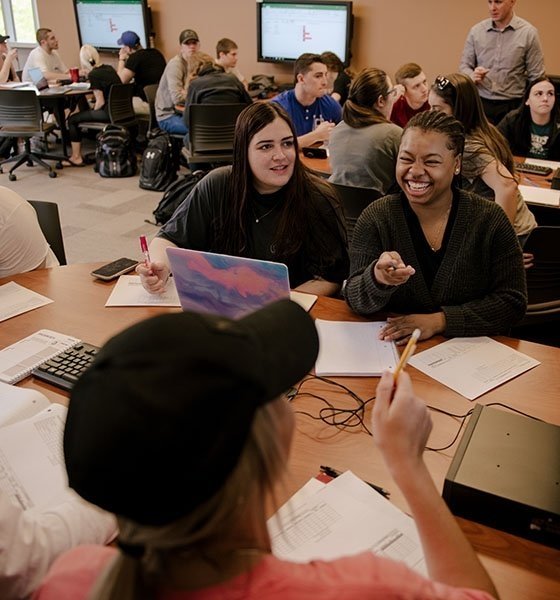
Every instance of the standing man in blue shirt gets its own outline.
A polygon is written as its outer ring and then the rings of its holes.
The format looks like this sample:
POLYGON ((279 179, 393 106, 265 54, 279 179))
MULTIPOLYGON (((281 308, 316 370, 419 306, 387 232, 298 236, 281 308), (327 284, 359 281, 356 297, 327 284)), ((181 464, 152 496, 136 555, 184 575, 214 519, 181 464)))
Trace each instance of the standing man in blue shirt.
POLYGON ((324 142, 328 140, 332 129, 341 119, 341 105, 328 94, 327 66, 318 54, 306 53, 297 58, 294 65, 295 87, 276 96, 273 100, 278 103, 287 111, 291 118, 297 134, 300 147, 309 146, 318 142, 324 142))
POLYGON ((514 7, 516 0, 488 0, 490 18, 475 25, 468 34, 460 64, 460 71, 471 77, 478 88, 486 115, 492 123, 497 124, 507 113, 520 105, 528 81, 532 81, 544 74, 544 60, 537 29, 525 20, 514 15, 514 7))

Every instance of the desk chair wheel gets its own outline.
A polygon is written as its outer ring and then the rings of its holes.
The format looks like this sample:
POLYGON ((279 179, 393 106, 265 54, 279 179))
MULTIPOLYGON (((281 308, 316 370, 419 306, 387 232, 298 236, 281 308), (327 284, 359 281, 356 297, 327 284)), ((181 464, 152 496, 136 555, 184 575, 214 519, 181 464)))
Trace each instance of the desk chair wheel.
POLYGON ((0 174, 3 174, 4 170, 3 172, 3 167, 0 166, 0 174))
POLYGON ((63 166, 61 161, 59 161, 55 164, 55 168, 61 170, 59 169, 63 169, 63 166))
POLYGON ((55 178, 57 177, 57 173, 53 170, 50 170, 49 173, 49 177, 51 178, 55 178))
POLYGON ((34 166, 33 160, 29 159, 26 164, 26 165, 30 167, 34 166))
POLYGON ((11 181, 15 181, 17 180, 17 176, 15 174, 11 173, 9 175, 9 180, 11 181))

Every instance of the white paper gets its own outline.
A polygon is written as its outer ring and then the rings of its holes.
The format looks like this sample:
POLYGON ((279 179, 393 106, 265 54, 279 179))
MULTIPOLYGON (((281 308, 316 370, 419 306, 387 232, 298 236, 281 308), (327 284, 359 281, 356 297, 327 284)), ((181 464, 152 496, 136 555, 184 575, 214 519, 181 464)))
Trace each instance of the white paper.
POLYGON ((139 275, 124 275, 120 276, 109 297, 105 305, 107 307, 130 306, 149 306, 180 307, 180 303, 173 278, 169 278, 165 291, 161 294, 151 294, 144 289, 141 283, 139 275))
POLYGON ((21 387, 17 387, 0 381, 0 426, 8 425, 31 416, 50 405, 49 401, 43 394, 36 390, 21 387))
POLYGON ((318 297, 315 295, 296 291, 292 290, 290 293, 290 299, 298 304, 308 312, 311 311, 310 310, 317 300, 318 297))
POLYGON ((427 572, 420 540, 413 520, 349 471, 320 488, 313 495, 293 496, 267 523, 274 555, 281 559, 296 562, 307 562, 313 560, 331 560, 369 550, 378 555, 402 561, 425 576, 427 572))
POLYGON ((525 202, 534 204, 554 206, 556 207, 560 206, 560 190, 524 185, 519 185, 519 190, 525 202))
POLYGON ((0 428, 0 487, 24 509, 35 508, 39 510, 62 501, 70 496, 64 464, 62 445, 63 433, 67 410, 63 405, 53 404, 32 417, 11 425, 0 428))
POLYGON ((398 354, 394 343, 380 340, 379 333, 387 322, 352 322, 330 321, 318 319, 315 322, 319 337, 320 347, 315 369, 317 375, 344 376, 379 376, 386 370, 394 370, 398 362, 398 354))
POLYGON ((554 170, 560 168, 560 162, 553 161, 541 159, 532 158, 528 158, 525 162, 529 164, 546 167, 552 168, 554 170))
POLYGON ((471 401, 507 381, 540 364, 539 361, 487 337, 475 337, 471 338, 455 338, 412 356, 409 364, 467 398, 471 401))
POLYGON ((14 282, 10 282, 0 286, 0 321, 2 321, 48 304, 52 303, 53 300, 32 291, 14 282))

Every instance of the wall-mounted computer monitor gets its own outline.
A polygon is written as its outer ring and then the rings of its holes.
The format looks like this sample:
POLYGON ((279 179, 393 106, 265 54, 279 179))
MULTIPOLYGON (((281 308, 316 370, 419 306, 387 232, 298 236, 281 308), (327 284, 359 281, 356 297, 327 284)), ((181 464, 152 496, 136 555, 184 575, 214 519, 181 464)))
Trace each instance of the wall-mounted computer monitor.
POLYGON ((259 62, 292 62, 300 55, 307 52, 320 54, 325 51, 331 51, 338 55, 345 65, 349 65, 351 53, 352 23, 352 2, 331 0, 304 1, 300 0, 257 0, 257 36, 258 54, 257 58, 259 62))
POLYGON ((125 30, 135 31, 140 38, 140 42, 144 48, 148 47, 150 30, 151 27, 147 0, 74 0, 74 4, 80 45, 90 44, 100 50, 116 50, 120 47, 117 41, 125 30))

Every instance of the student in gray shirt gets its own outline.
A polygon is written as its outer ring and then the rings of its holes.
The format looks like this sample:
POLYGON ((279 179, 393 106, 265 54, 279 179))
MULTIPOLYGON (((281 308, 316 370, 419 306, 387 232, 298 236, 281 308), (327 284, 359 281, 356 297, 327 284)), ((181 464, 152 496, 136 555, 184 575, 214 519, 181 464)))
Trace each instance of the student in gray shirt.
POLYGON ((486 19, 472 27, 466 40, 459 68, 460 72, 470 76, 477 86, 487 118, 495 125, 510 111, 518 107, 522 98, 528 81, 533 80, 544 74, 544 60, 537 29, 532 25, 514 14, 513 10, 516 0, 488 0, 490 19, 486 19))

